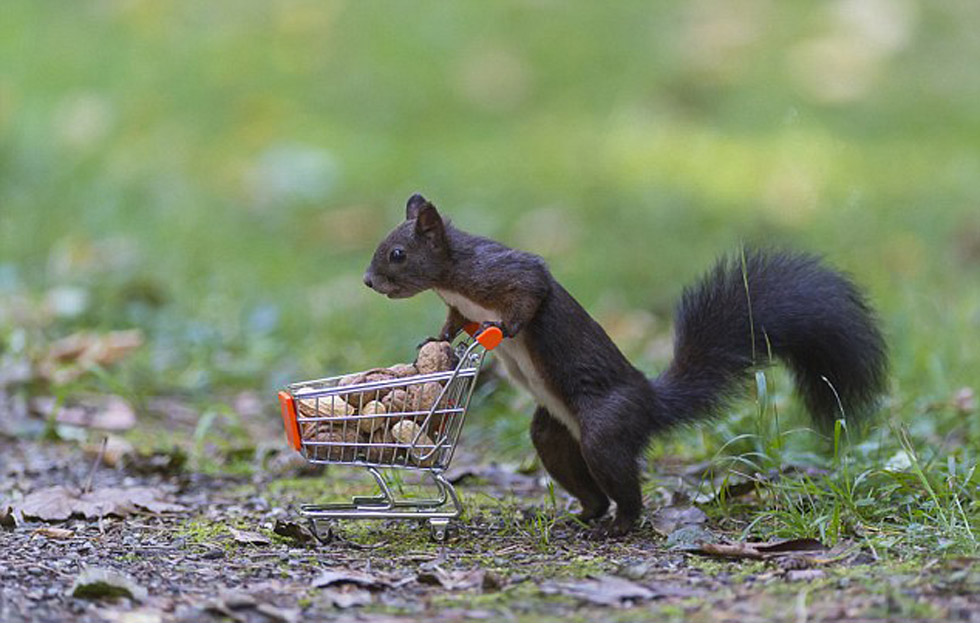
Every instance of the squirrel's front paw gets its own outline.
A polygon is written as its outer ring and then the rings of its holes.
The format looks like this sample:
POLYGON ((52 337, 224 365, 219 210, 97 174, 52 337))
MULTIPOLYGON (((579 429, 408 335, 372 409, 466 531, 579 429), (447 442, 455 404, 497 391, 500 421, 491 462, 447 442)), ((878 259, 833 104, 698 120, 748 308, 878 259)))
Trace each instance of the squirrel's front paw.
POLYGON ((443 338, 439 337, 428 337, 416 346, 416 350, 419 350, 427 344, 431 342, 439 342, 448 341, 443 338))

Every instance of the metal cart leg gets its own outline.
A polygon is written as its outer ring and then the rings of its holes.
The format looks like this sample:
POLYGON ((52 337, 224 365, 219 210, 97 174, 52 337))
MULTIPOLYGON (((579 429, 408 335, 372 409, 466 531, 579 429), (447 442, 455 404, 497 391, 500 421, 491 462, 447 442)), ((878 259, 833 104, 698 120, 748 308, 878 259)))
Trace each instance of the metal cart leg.
POLYGON ((431 518, 428 520, 430 527, 430 535, 433 540, 440 543, 445 542, 448 538, 448 532, 450 520, 447 518, 431 518))
POLYGON ((451 483, 440 473, 433 471, 427 472, 439 494, 435 497, 429 498, 398 500, 381 472, 373 467, 368 467, 379 489, 379 494, 371 496, 355 496, 350 503, 338 504, 303 505, 300 513, 310 521, 311 527, 319 539, 326 540, 332 532, 330 520, 337 519, 419 519, 428 521, 432 538, 436 541, 443 542, 448 538, 450 520, 459 517, 462 511, 462 505, 451 483))

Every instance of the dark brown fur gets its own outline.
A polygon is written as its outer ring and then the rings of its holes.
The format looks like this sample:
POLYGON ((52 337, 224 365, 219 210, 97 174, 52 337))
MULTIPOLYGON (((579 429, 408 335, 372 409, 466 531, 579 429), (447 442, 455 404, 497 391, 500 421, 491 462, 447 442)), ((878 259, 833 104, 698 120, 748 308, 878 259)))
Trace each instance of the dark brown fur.
MULTIPOLYGON (((738 395, 750 370, 768 363, 766 352, 785 360, 795 375, 800 393, 819 424, 826 429, 842 412, 852 419, 868 413, 883 390, 887 365, 884 342, 870 307, 852 282, 808 255, 752 252, 737 261, 723 261, 698 284, 686 290, 678 310, 674 363, 653 380, 631 365, 602 328, 554 278, 541 258, 459 230, 443 221, 433 205, 417 194, 408 201, 406 219, 379 246, 365 276, 365 284, 392 298, 411 296, 426 289, 450 290, 500 314, 498 325, 506 338, 522 337, 535 368, 548 388, 575 415, 579 436, 540 405, 532 420, 531 437, 544 465, 557 482, 582 502, 582 520, 599 519, 615 501, 618 514, 603 533, 624 534, 634 525, 642 509, 638 460, 651 436, 675 424, 691 422, 716 414, 730 398, 738 395)), ((468 319, 452 305, 439 337, 452 338, 468 319)))

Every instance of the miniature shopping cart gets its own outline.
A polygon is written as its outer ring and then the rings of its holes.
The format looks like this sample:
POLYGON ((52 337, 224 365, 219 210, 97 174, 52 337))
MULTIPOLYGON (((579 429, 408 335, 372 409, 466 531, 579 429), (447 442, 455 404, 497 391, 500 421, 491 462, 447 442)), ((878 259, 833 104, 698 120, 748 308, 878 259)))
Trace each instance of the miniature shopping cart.
POLYGON ((492 326, 479 333, 477 324, 468 324, 452 343, 453 355, 459 361, 452 370, 350 383, 351 375, 294 383, 278 393, 287 438, 291 446, 311 463, 363 466, 373 477, 380 491, 377 495, 353 497, 351 503, 305 505, 300 508, 319 539, 329 533, 329 521, 336 519, 419 519, 428 521, 432 538, 437 541, 446 540, 450 520, 459 516, 463 507, 452 485, 443 475, 453 456, 468 405, 486 352, 496 347, 502 338, 501 330, 492 326), (437 492, 434 498, 397 499, 382 469, 422 471, 431 477, 437 492))

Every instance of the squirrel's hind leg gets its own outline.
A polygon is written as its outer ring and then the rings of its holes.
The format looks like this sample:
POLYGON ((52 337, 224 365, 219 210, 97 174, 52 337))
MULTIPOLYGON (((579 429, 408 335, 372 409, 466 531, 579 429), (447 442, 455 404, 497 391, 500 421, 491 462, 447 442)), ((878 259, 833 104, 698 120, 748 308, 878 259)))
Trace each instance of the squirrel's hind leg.
POLYGON ((579 520, 586 522, 601 518, 611 505, 609 499, 594 479, 582 455, 578 441, 574 438, 566 426, 550 415, 545 408, 539 406, 534 415, 531 426, 531 438, 544 467, 556 482, 580 501, 583 510, 577 515, 579 520))
POLYGON ((582 426, 580 448, 584 459, 594 480, 605 494, 616 503, 616 514, 612 522, 598 530, 597 536, 622 536, 629 532, 640 518, 643 503, 640 482, 639 460, 649 436, 649 426, 644 420, 647 414, 630 400, 620 396, 612 395, 592 404, 584 410, 580 419, 582 426))

